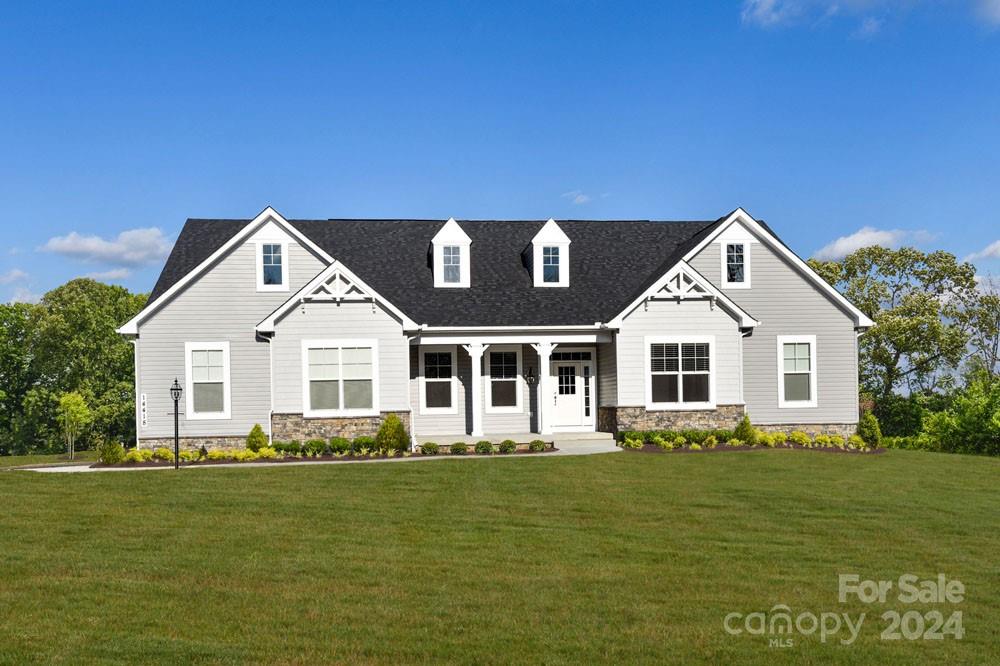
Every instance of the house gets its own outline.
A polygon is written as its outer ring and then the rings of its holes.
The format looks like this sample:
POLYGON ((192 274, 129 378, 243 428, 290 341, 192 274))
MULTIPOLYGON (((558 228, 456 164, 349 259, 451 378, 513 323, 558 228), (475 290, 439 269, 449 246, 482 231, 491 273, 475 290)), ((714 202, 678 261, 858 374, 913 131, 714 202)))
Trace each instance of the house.
POLYGON ((180 433, 185 445, 241 445, 253 424, 260 423, 275 440, 373 434, 386 414, 397 413, 414 436, 449 441, 448 436, 518 433, 550 434, 638 429, 732 427, 746 411, 760 428, 852 433, 858 420, 857 337, 874 323, 808 267, 767 225, 739 209, 711 222, 593 221, 287 220, 270 207, 251 220, 188 219, 144 309, 118 331, 134 341, 138 444, 145 447, 169 443, 174 435, 170 388, 176 377, 182 385, 180 433))

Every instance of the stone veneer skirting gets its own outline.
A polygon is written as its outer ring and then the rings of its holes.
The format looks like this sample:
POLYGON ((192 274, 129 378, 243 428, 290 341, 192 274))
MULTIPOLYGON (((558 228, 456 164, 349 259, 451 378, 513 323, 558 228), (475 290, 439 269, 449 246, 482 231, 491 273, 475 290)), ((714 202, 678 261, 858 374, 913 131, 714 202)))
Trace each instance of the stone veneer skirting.
POLYGON ((336 436, 352 439, 359 436, 375 436, 384 418, 391 413, 397 414, 409 434, 410 430, 410 412, 382 412, 379 416, 363 417, 305 418, 302 414, 290 413, 274 414, 272 418, 272 439, 279 441, 297 440, 303 442, 313 439, 327 439, 336 436))
POLYGON ((764 424, 762 425, 754 424, 755 427, 766 432, 775 432, 790 433, 796 431, 802 431, 813 437, 819 434, 833 435, 838 434, 845 438, 857 433, 857 424, 842 424, 764 424))
MULTIPOLYGON (((216 436, 194 437, 179 437, 179 445, 181 449, 198 449, 202 447, 206 449, 221 448, 240 448, 245 447, 247 436, 216 436)), ((162 438, 144 438, 140 437, 137 442, 137 448, 152 449, 163 447, 173 450, 174 442, 173 437, 162 438)))
POLYGON ((658 410, 650 411, 643 407, 600 407, 598 411, 599 430, 607 432, 663 430, 674 430, 693 429, 697 430, 716 429, 729 429, 734 428, 744 414, 744 405, 719 405, 713 410, 658 410))

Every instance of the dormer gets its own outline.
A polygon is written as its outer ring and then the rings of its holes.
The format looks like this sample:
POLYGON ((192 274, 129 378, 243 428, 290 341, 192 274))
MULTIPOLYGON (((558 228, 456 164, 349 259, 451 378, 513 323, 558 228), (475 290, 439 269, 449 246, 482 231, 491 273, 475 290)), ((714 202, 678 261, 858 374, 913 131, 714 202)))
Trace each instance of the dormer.
POLYGON ((450 218, 432 239, 432 252, 434 283, 434 287, 451 288, 470 288, 471 264, 471 255, 470 250, 471 240, 454 219, 450 218))
POLYGON ((569 287, 569 248, 571 241, 553 219, 549 219, 532 240, 532 270, 534 287, 569 287))

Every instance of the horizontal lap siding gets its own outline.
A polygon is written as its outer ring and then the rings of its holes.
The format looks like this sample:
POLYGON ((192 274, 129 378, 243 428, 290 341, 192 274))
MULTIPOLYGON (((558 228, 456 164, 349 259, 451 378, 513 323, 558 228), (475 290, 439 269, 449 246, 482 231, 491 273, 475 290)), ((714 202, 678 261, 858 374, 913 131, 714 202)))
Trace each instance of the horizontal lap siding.
POLYGON ((598 406, 617 406, 617 368, 616 343, 597 344, 597 372, 598 406))
POLYGON ((619 406, 645 406, 646 356, 649 352, 645 345, 645 336, 715 336, 714 358, 716 395, 716 404, 740 404, 739 390, 740 372, 739 354, 740 334, 736 321, 720 307, 711 307, 708 301, 697 300, 673 301, 656 300, 648 302, 648 311, 641 305, 624 318, 616 339, 617 349, 617 386, 619 406))
POLYGON ((231 389, 231 420, 180 420, 180 436, 189 437, 247 434, 255 423, 267 426, 270 410, 270 376, 268 343, 256 341, 255 326, 323 268, 322 262, 298 244, 289 243, 290 292, 256 292, 256 244, 248 243, 237 248, 140 325, 137 356, 139 365, 138 392, 147 394, 148 427, 139 429, 139 438, 167 437, 173 434, 172 402, 168 391, 175 377, 185 387, 185 342, 209 342, 228 341, 230 345, 231 389))
MULTIPOLYGON (((522 411, 518 413, 487 413, 485 407, 486 394, 485 387, 482 393, 483 405, 483 432, 487 434, 491 433, 502 434, 524 433, 531 432, 535 423, 534 414, 536 408, 534 395, 536 391, 535 387, 529 385, 522 378, 520 382, 522 394, 521 399, 522 411)), ((529 345, 521 345, 522 374, 527 374, 529 368, 534 368, 535 377, 539 377, 538 356, 534 349, 529 345)), ((484 362, 488 362, 490 349, 488 347, 483 355, 484 362)), ((487 381, 485 364, 483 370, 483 382, 487 381)))
POLYGON ((273 340, 275 391, 274 410, 279 413, 303 413, 302 340, 377 339, 379 367, 379 410, 384 411, 408 411, 409 349, 400 321, 380 306, 373 308, 370 302, 345 302, 338 304, 331 302, 309 302, 304 308, 296 307, 277 323, 273 340))
MULTIPOLYGON (((763 424, 853 423, 857 421, 857 341, 852 318, 786 260, 763 243, 752 243, 750 253, 750 289, 722 290, 761 323, 744 342, 744 394, 752 421, 763 424), (817 408, 778 409, 777 335, 817 335, 817 408)), ((691 260, 692 266, 716 285, 721 285, 721 246, 713 242, 691 260)))
POLYGON ((467 396, 469 392, 467 388, 471 381, 471 364, 469 355, 459 344, 456 348, 456 358, 458 385, 457 390, 457 414, 420 414, 419 354, 421 347, 411 346, 410 357, 410 388, 412 416, 414 427, 414 433, 421 436, 442 434, 457 435, 466 433, 469 427, 468 420, 467 396))

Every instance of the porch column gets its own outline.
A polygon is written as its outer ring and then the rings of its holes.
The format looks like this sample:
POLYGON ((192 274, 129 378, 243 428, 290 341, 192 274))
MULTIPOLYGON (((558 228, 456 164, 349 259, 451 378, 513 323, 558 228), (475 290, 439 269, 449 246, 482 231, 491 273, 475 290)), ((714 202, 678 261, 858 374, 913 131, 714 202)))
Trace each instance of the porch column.
POLYGON ((482 414, 483 410, 482 399, 482 358, 485 348, 480 342, 462 346, 470 355, 472 370, 471 378, 472 424, 471 436, 478 437, 483 436, 482 414))
POLYGON ((549 341, 531 345, 538 355, 539 366, 536 403, 538 407, 539 430, 541 434, 552 434, 550 414, 552 397, 550 387, 550 358, 553 346, 549 341))

